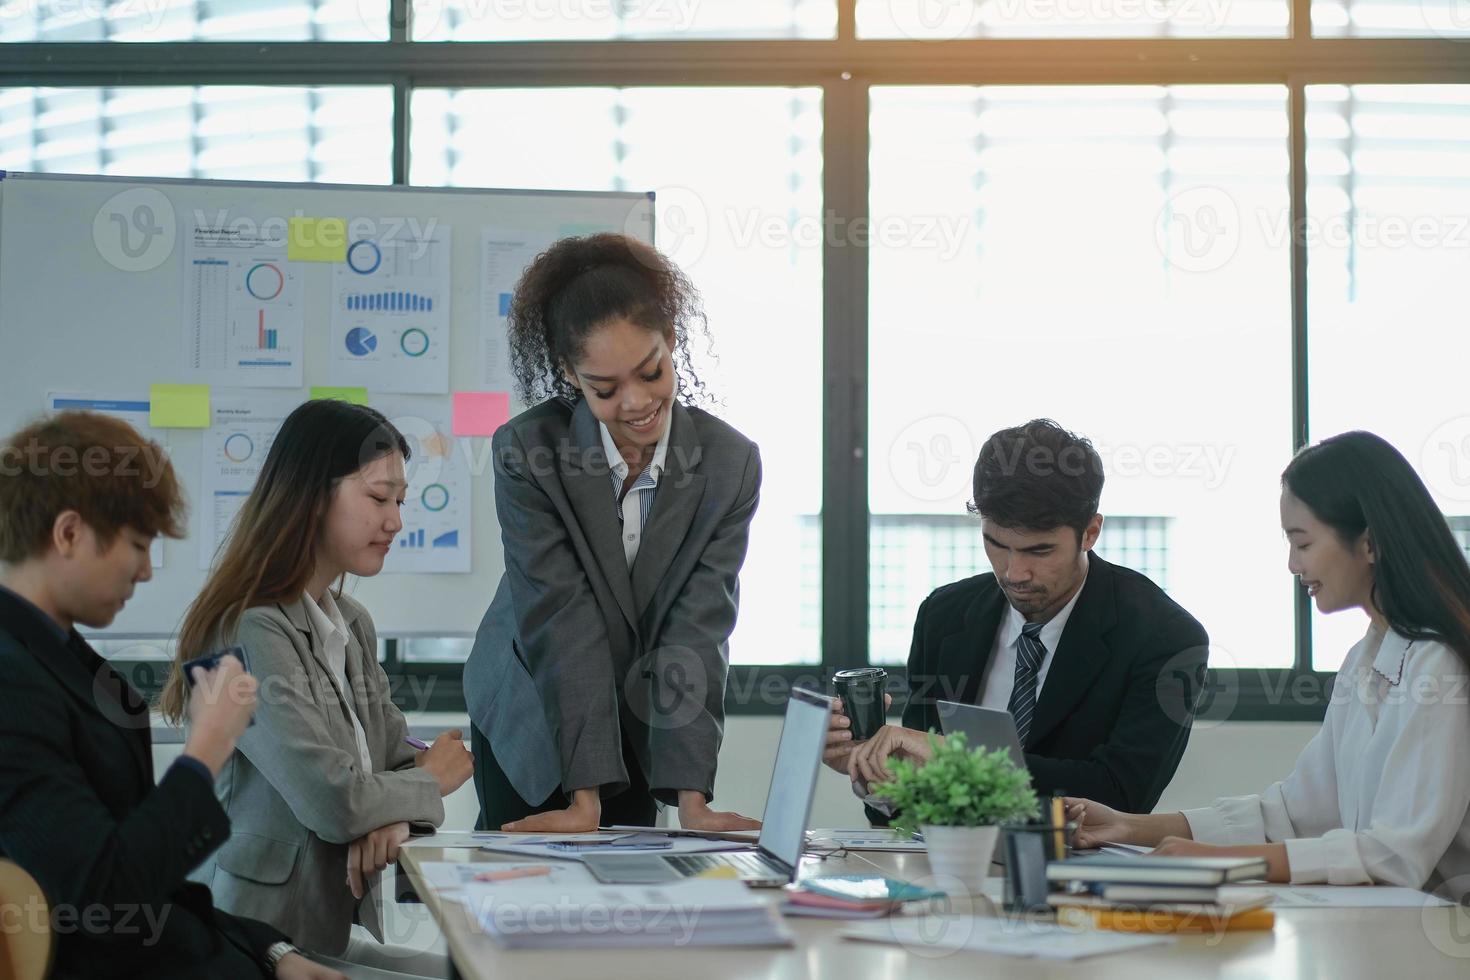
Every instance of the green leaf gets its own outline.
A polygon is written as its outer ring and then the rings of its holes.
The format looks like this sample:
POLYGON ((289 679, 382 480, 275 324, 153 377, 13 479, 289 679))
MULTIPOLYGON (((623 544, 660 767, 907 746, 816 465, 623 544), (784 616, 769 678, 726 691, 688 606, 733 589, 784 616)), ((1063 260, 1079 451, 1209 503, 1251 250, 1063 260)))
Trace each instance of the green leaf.
POLYGON ((894 827, 901 833, 910 833, 920 825, 947 826, 987 826, 1021 820, 1038 815, 1038 801, 1028 772, 1016 766, 1006 750, 967 749, 964 733, 955 733, 941 744, 932 729, 928 736, 934 757, 922 767, 907 759, 889 763, 893 778, 871 788, 891 801, 903 812, 894 827))

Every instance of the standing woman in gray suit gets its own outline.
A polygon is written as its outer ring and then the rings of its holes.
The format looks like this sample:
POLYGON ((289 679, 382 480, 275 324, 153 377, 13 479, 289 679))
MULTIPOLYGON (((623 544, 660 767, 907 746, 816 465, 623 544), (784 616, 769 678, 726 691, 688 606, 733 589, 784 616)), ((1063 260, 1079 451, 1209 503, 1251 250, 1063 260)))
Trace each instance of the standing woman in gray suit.
POLYGON ((699 406, 710 399, 690 366, 690 331, 707 332, 696 291, 682 273, 652 248, 618 234, 562 239, 534 261, 517 286, 509 317, 511 359, 520 397, 532 407, 501 427, 492 439, 496 507, 503 538, 505 573, 480 627, 464 673, 483 829, 576 833, 609 824, 653 825, 658 802, 677 807, 681 826, 702 829, 752 829, 756 820, 710 809, 720 746, 729 638, 738 617, 738 580, 762 478, 757 446, 699 406))
MULTIPOLYGON (((324 399, 302 404, 285 419, 203 589, 184 617, 175 666, 161 698, 165 717, 178 722, 187 696, 181 663, 224 646, 239 645, 261 689, 255 718, 215 785, 233 827, 232 837, 194 875, 212 888, 220 907, 269 922, 311 951, 361 961, 375 960, 372 940, 351 934, 354 917, 381 943, 378 873, 395 859, 413 824, 435 827, 444 819, 442 799, 468 780, 473 765, 456 731, 447 732, 422 753, 405 744, 406 720, 390 699, 388 680, 378 661, 376 632, 367 609, 343 593, 346 576, 378 574, 398 531, 410 449, 402 434, 375 409, 324 399)), ((445 965, 435 962, 416 968, 440 974, 445 965)))

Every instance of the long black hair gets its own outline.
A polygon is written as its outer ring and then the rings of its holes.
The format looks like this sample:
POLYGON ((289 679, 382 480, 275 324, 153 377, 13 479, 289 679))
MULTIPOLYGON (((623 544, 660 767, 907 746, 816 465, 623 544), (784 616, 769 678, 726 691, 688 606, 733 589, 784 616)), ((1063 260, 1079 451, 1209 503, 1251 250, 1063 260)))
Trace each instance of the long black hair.
POLYGON ((278 431, 251 492, 234 521, 201 592, 187 610, 178 637, 175 662, 159 703, 167 719, 177 724, 186 713, 187 689, 182 663, 205 652, 218 633, 232 630, 246 609, 269 602, 294 601, 303 593, 315 567, 316 548, 335 489, 342 479, 396 450, 407 462, 412 455, 408 441, 390 421, 375 409, 332 399, 306 401, 289 414, 278 431))
POLYGON ((693 368, 689 348, 691 333, 700 333, 713 351, 698 291, 681 270, 655 249, 640 241, 620 234, 605 233, 561 239, 539 255, 523 274, 515 289, 508 318, 510 356, 519 396, 528 406, 557 395, 574 401, 582 396, 579 388, 568 380, 563 368, 580 359, 588 334, 612 320, 625 319, 649 330, 673 335, 672 356, 678 378, 678 399, 686 405, 706 405, 714 400, 693 368))
POLYGON ((1470 565, 1428 489, 1403 455, 1384 439, 1362 430, 1337 435, 1300 451, 1282 474, 1283 487, 1300 500, 1351 549, 1366 531, 1374 551, 1372 601, 1394 631, 1411 639, 1436 640, 1452 647, 1470 669, 1470 565))

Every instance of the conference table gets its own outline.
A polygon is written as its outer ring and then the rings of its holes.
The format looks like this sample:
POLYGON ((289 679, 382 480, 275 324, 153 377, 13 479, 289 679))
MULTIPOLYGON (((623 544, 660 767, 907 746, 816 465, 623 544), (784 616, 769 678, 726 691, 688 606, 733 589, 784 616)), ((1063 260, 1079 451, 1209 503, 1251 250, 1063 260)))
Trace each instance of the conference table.
MULTIPOLYGON (((646 980, 650 977, 682 977, 691 980, 798 980, 890 980, 914 971, 929 980, 973 980, 978 976, 1051 977, 1124 978, 1128 980, 1206 976, 1229 978, 1391 978, 1397 980, 1470 977, 1470 907, 1439 907, 1380 909, 1278 908, 1275 930, 1175 936, 1169 944, 1067 962, 916 946, 887 945, 842 938, 841 931, 851 923, 828 919, 785 918, 797 941, 792 948, 667 948, 536 951, 502 949, 481 932, 465 905, 433 888, 422 872, 423 862, 526 862, 526 858, 482 851, 468 846, 440 847, 431 837, 401 851, 400 865, 445 936, 456 976, 470 980, 536 977, 646 980)), ((923 853, 848 852, 804 859, 801 874, 882 874, 923 884, 930 871, 923 853)), ((982 896, 956 909, 978 916, 1009 915, 982 896)), ((772 903, 781 900, 779 889, 756 891, 772 903)))

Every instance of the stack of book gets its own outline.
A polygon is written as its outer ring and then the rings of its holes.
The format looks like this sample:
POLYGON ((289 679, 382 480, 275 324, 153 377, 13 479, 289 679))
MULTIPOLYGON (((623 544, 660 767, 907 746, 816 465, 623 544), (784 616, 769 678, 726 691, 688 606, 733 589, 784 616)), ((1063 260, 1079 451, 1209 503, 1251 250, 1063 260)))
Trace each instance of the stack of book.
POLYGON ((1062 923, 1131 932, 1209 932, 1272 929, 1275 919, 1267 892, 1228 887, 1238 882, 1262 879, 1266 873, 1266 861, 1253 858, 1191 858, 1099 854, 1050 863, 1046 869, 1050 884, 1065 889, 1048 897, 1062 923))
POLYGON ((469 884, 460 899, 477 921, 483 932, 507 949, 551 949, 633 947, 738 946, 792 946, 793 939, 773 905, 752 894, 741 882, 724 880, 688 880, 666 885, 588 885, 528 884, 515 889, 469 884))
POLYGON ((879 918, 891 914, 907 903, 942 897, 942 893, 933 891, 880 875, 828 875, 802 879, 798 884, 788 887, 786 904, 783 910, 787 915, 840 919, 856 919, 879 918))

